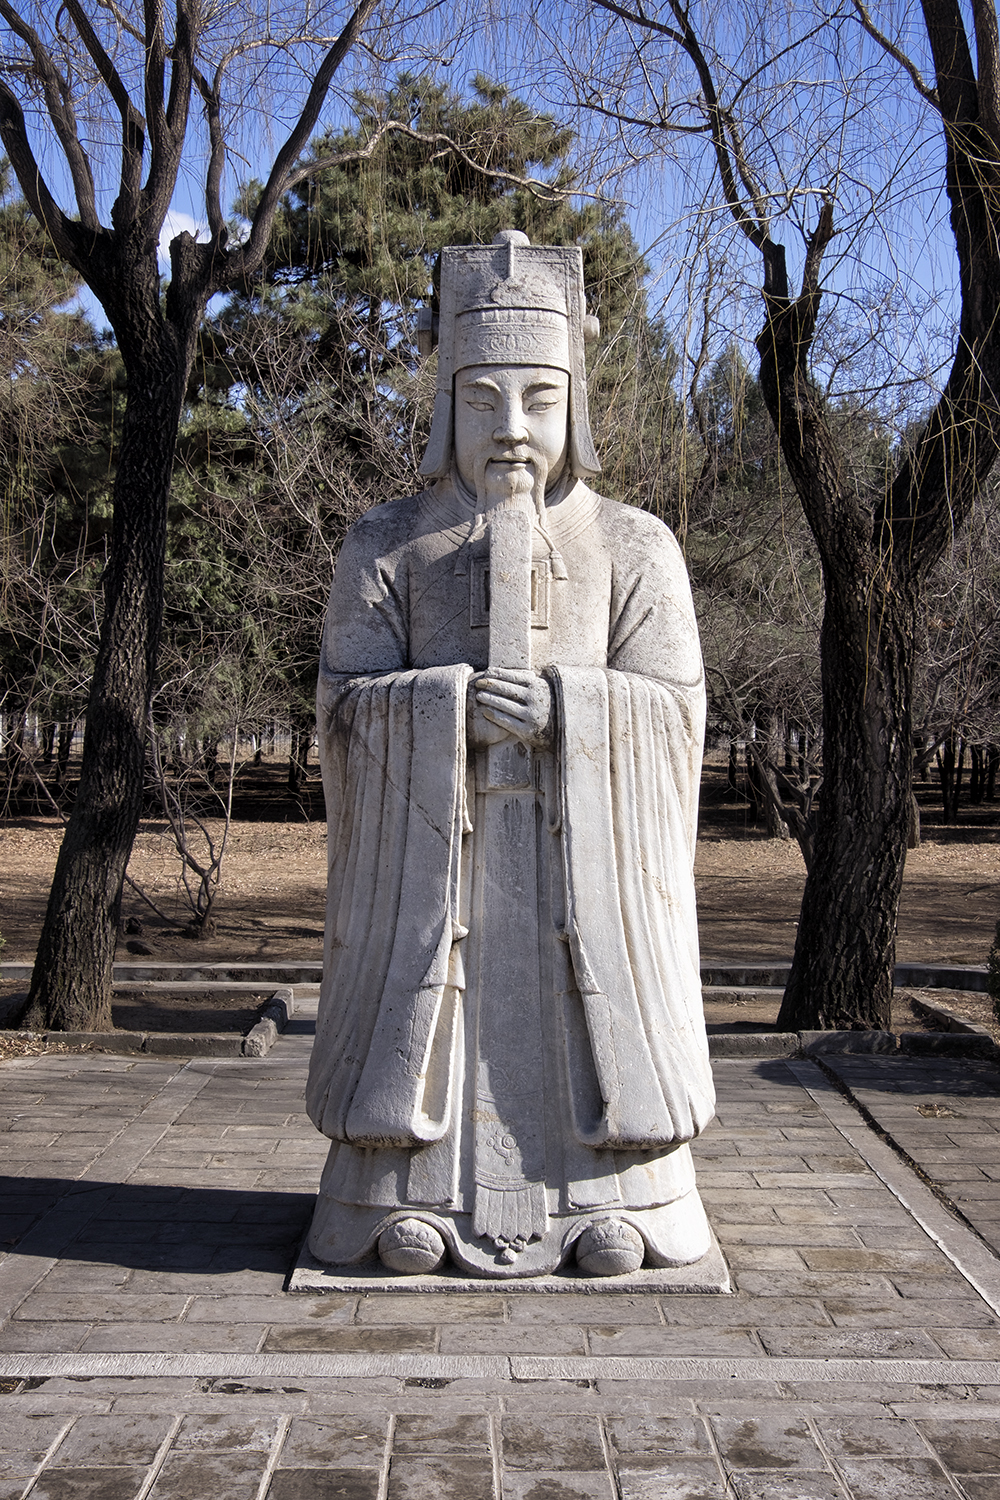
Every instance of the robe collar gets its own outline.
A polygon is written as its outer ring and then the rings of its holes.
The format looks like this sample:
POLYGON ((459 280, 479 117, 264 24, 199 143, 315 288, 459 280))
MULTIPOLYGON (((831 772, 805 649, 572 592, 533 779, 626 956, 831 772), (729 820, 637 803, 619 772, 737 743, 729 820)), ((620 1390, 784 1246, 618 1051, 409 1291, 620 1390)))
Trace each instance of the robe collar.
MULTIPOLYGON (((580 480, 570 474, 556 485, 546 498, 545 527, 557 546, 569 542, 585 530, 596 520, 602 504, 601 497, 580 480)), ((464 490, 449 476, 438 481, 420 495, 420 505, 442 530, 453 534, 460 547, 471 539, 476 523, 474 504, 466 496, 464 490)))

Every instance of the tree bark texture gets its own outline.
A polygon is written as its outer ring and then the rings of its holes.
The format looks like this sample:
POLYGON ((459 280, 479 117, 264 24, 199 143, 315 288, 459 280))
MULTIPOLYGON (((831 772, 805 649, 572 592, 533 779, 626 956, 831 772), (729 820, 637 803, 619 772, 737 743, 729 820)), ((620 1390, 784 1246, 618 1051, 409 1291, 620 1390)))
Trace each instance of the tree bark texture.
POLYGON ((911 813, 910 703, 913 663, 913 608, 905 598, 885 597, 874 603, 863 588, 828 578, 821 647, 824 703, 823 780, 818 806, 813 859, 808 871, 790 976, 778 1018, 779 1029, 890 1029, 896 922, 911 813))

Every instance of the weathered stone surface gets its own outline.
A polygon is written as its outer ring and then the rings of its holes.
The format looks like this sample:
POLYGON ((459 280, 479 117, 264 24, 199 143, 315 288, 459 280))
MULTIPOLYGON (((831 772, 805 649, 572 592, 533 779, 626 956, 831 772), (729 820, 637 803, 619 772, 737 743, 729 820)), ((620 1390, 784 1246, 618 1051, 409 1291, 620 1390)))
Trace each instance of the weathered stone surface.
POLYGON ((831 1053, 874 1054, 895 1054, 899 1045, 899 1039, 895 1033, 878 1031, 832 1031, 804 1031, 799 1034, 803 1056, 809 1056, 831 1053))
POLYGON ((760 1057, 796 1056, 800 1049, 799 1033, 773 1033, 721 1034, 715 1033, 708 1038, 711 1058, 760 1057))
POLYGON ((522 233, 505 230, 492 246, 451 247, 443 251, 437 405, 422 473, 434 482, 423 493, 370 511, 350 531, 338 558, 323 642, 318 709, 331 835, 328 949, 309 1087, 310 1116, 333 1143, 308 1242, 318 1260, 343 1270, 376 1252, 391 1271, 434 1273, 443 1253, 468 1276, 495 1281, 547 1276, 575 1259, 588 1276, 630 1275, 641 1267, 692 1266, 710 1252, 710 1233, 695 1185, 688 1142, 711 1120, 713 1096, 701 1001, 691 866, 706 690, 684 561, 669 531, 636 508, 603 500, 586 483, 599 471, 587 420, 581 251, 530 246, 522 233))
POLYGON ((502 1424, 504 1461, 507 1468, 535 1470, 605 1471, 604 1452, 599 1425, 593 1417, 564 1416, 561 1421, 544 1423, 525 1417, 504 1417, 502 1424))
POLYGON ((108 1467, 48 1468, 32 1487, 32 1495, 39 1500, 132 1500, 145 1475, 142 1468, 108 1467))

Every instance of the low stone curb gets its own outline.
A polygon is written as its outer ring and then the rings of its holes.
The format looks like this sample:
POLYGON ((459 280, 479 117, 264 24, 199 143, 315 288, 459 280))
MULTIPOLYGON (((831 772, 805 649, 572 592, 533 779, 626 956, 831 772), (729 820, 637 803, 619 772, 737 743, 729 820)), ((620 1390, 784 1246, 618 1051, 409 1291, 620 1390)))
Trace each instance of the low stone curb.
MULTIPOLYGON (((761 1356, 667 1356, 396 1353, 344 1353, 304 1351, 292 1354, 223 1352, 155 1353, 0 1354, 0 1378, 84 1381, 107 1379, 151 1380, 188 1378, 275 1381, 323 1378, 361 1380, 392 1378, 414 1381, 590 1382, 594 1381, 667 1382, 702 1385, 725 1380, 736 1397, 741 1383, 766 1382, 770 1390, 781 1384, 863 1385, 870 1384, 949 1389, 959 1385, 996 1386, 1000 1377, 1000 1361, 967 1359, 761 1356)), ((59 1495, 123 1495, 123 1488, 59 1490, 59 1495)), ((584 1498, 597 1492, 547 1488, 548 1495, 584 1498)), ((816 1495, 816 1489, 768 1489, 769 1495, 816 1495)), ((697 1491, 657 1489, 658 1495, 707 1494, 700 1485, 697 1491)), ((888 1497, 907 1492, 880 1488, 872 1493, 888 1497)), ((341 1495, 375 1494, 375 1490, 340 1490, 341 1495)), ((939 1496, 946 1491, 922 1489, 908 1493, 939 1496)), ((337 1494, 332 1488, 310 1493, 337 1494)), ((34 1491, 53 1495, 53 1489, 34 1491)))
POLYGON ((991 1038, 989 1029, 970 1021, 943 1005, 926 1002, 913 997, 911 1003, 917 1012, 928 1019, 938 1022, 944 1032, 991 1038))
POLYGON ((972 1057, 993 1061, 1000 1060, 1000 1050, 986 1029, 964 1022, 952 1031, 897 1033, 881 1031, 807 1031, 787 1033, 709 1033, 709 1055, 713 1058, 775 1058, 814 1057, 826 1054, 847 1054, 972 1057))
POLYGON ((263 1057, 268 1053, 294 1012, 294 999, 291 987, 283 987, 276 990, 262 1010, 260 1018, 245 1036, 229 1033, 120 1032, 37 1032, 12 1030, 6 1036, 32 1041, 48 1052, 80 1051, 84 1050, 117 1055, 139 1054, 190 1057, 263 1057))
MULTIPOLYGON (((961 990, 986 993, 988 987, 988 972, 985 965, 932 965, 898 963, 894 970, 894 986, 907 988, 961 990)), ((749 990, 782 990, 788 982, 790 964, 762 965, 736 965, 706 962, 701 967, 702 986, 714 989, 735 989, 745 993, 749 990)))
MULTIPOLYGON (((272 985, 319 984, 322 976, 322 963, 318 961, 261 963, 207 963, 203 964, 149 963, 130 961, 113 963, 112 977, 114 985, 137 984, 196 984, 202 987, 223 984, 230 988, 242 985, 258 988, 272 985)), ((33 969, 32 962, 0 962, 0 979, 29 980, 33 969)))
POLYGON ((284 987, 275 991, 268 1003, 264 1006, 260 1018, 243 1039, 243 1055, 249 1057, 261 1057, 268 1053, 280 1034, 285 1029, 294 1010, 294 998, 292 989, 284 987))

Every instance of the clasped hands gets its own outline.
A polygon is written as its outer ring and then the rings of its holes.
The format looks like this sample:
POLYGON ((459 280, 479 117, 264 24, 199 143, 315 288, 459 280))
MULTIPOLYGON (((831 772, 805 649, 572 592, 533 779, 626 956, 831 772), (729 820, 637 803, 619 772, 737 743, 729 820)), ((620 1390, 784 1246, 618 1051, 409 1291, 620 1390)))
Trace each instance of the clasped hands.
POLYGON ((469 684, 467 703, 467 729, 470 748, 485 748, 512 735, 533 748, 550 749, 554 740, 554 704, 550 684, 544 676, 531 671, 494 669, 474 675, 469 684))

